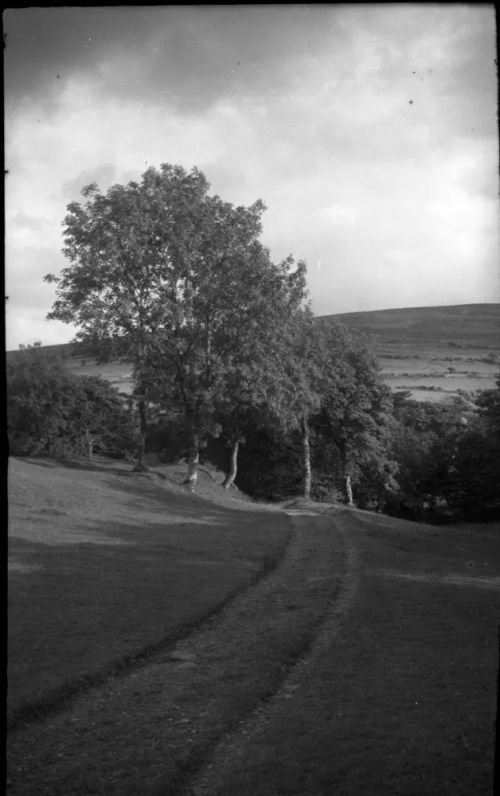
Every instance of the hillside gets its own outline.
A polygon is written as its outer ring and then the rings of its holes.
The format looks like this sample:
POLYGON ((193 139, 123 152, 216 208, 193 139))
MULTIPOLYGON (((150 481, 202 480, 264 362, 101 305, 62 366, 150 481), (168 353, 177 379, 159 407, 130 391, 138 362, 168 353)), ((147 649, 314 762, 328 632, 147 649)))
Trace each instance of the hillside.
POLYGON ((499 524, 437 528, 334 505, 302 504, 270 507, 228 499, 207 475, 205 500, 183 489, 177 465, 141 474, 110 460, 55 462, 48 459, 11 458, 9 465, 9 723, 7 788, 12 796, 51 794, 209 794, 251 796, 270 794, 433 794, 463 796, 490 792, 493 765, 500 568, 499 524))
MULTIPOLYGON (((435 307, 405 308, 323 316, 365 334, 371 341, 379 361, 383 378, 392 390, 409 390, 416 400, 449 401, 461 391, 473 392, 494 387, 498 375, 500 358, 500 303, 435 307)), ((79 355, 77 346, 73 344, 47 346, 43 349, 57 351, 68 357, 68 368, 80 375, 100 375, 122 392, 129 394, 133 388, 131 364, 117 361, 97 364, 93 359, 79 355)), ((7 361, 17 355, 18 351, 9 351, 7 361)))
POLYGON ((400 346, 427 343, 433 345, 470 348, 498 349, 500 341, 500 304, 483 304, 393 309, 341 314, 329 316, 351 328, 373 336, 384 346, 392 344, 400 346))
MULTIPOLYGON (((124 394, 131 394, 133 388, 132 363, 116 360, 105 362, 99 362, 90 356, 80 354, 80 345, 73 343, 57 345, 42 346, 43 351, 60 355, 65 359, 69 370, 77 375, 100 376, 110 382, 111 385, 124 394)), ((19 355, 19 351, 13 350, 6 353, 6 362, 12 361, 19 355)))
POLYGON ((409 390, 417 400, 448 401, 460 391, 473 392, 494 387, 499 370, 500 355, 500 304, 483 304, 395 309, 324 316, 364 334, 370 339, 379 362, 384 380, 394 390, 409 390))

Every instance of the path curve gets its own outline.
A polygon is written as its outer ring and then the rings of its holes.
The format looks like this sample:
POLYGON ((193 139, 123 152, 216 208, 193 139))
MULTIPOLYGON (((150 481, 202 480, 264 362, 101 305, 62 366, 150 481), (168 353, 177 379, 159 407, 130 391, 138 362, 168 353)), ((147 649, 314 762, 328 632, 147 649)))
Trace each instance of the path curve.
POLYGON ((295 663, 267 705, 258 706, 236 732, 229 734, 220 741, 210 758, 199 771, 185 792, 194 796, 203 796, 216 793, 228 772, 244 765, 247 743, 261 734, 266 725, 273 721, 284 706, 286 700, 291 699, 304 681, 311 667, 333 644, 346 619, 359 586, 361 563, 355 543, 343 528, 335 526, 333 517, 330 521, 337 531, 341 533, 345 549, 347 566, 342 585, 308 651, 295 663))
POLYGON ((356 555, 351 543, 327 516, 289 511, 292 535, 279 566, 243 594, 238 595, 217 615, 171 649, 154 656, 141 668, 111 680, 76 699, 65 711, 15 731, 8 746, 10 794, 67 796, 71 793, 134 794, 148 792, 166 794, 181 793, 211 755, 227 757, 229 738, 233 745, 243 721, 249 727, 276 706, 299 686, 309 663, 332 639, 346 613, 356 586, 356 555))

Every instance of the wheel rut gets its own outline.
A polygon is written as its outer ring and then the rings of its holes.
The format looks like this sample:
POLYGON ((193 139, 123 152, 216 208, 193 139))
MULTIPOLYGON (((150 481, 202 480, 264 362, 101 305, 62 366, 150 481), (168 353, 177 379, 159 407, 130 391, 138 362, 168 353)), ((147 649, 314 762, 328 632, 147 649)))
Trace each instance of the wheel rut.
POLYGON ((292 536, 278 567, 249 589, 233 599, 222 611, 172 648, 156 655, 143 667, 105 683, 76 699, 69 709, 16 731, 8 745, 10 792, 28 795, 87 793, 118 794, 170 794, 194 792, 211 793, 226 766, 234 765, 244 750, 245 735, 254 732, 279 709, 280 701, 291 698, 311 663, 331 643, 351 603, 356 587, 356 552, 351 542, 335 526, 331 517, 298 513, 291 514, 292 536))
POLYGON ((361 565, 356 546, 352 539, 343 529, 339 529, 344 543, 347 566, 341 587, 336 598, 331 605, 309 648, 305 652, 293 665, 267 704, 258 706, 240 726, 235 732, 227 733, 212 751, 211 755, 199 769, 184 792, 188 796, 216 796, 228 773, 243 767, 248 744, 260 735, 266 727, 278 716, 286 701, 293 698, 316 661, 329 649, 341 629, 353 602, 359 585, 361 565))

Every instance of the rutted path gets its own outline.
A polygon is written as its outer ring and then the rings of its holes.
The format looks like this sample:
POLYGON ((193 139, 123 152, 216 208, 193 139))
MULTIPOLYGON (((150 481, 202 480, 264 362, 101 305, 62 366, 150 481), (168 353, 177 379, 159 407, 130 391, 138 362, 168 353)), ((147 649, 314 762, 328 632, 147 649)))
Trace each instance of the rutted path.
POLYGON ((234 765, 244 752, 245 737, 259 728, 299 686, 310 664, 331 644, 357 589, 357 557, 352 542, 335 527, 332 517, 290 511, 293 534, 279 567, 228 604, 221 613, 170 650, 154 656, 141 668, 111 680, 76 699, 67 710, 15 731, 9 744, 11 794, 100 794, 184 793, 190 784, 200 793, 212 793, 226 766, 234 765))
POLYGON ((210 759, 200 770, 190 785, 190 792, 199 796, 217 793, 226 772, 233 770, 244 764, 244 758, 248 741, 253 740, 262 732, 263 727, 273 720, 283 706, 284 701, 292 698, 311 668, 321 655, 328 650, 341 628, 354 599, 359 583, 360 560, 354 542, 343 531, 343 538, 347 560, 347 566, 341 587, 308 651, 293 666, 267 705, 257 707, 237 731, 229 734, 219 742, 210 759))

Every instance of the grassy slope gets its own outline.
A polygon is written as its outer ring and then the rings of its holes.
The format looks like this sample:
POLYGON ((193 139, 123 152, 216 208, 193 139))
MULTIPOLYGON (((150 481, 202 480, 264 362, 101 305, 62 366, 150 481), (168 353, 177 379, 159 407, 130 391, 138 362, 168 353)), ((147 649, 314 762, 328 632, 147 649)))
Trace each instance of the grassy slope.
POLYGON ((64 467, 48 460, 9 459, 9 717, 44 703, 86 681, 93 682, 149 649, 160 648, 214 611, 230 595, 246 587, 279 557, 289 535, 285 516, 256 523, 256 514, 222 494, 205 472, 201 472, 200 493, 206 497, 217 497, 220 505, 189 494, 174 482, 182 480, 183 468, 163 468, 158 476, 132 474, 129 466, 102 461, 91 468, 84 463, 64 467))
POLYGON ((372 340, 381 368, 383 378, 391 388, 398 390, 410 390, 416 399, 439 401, 448 400, 460 390, 471 392, 494 387, 498 372, 500 344, 500 304, 484 304, 397 309, 334 315, 328 317, 365 334, 372 340))
POLYGON ((467 346, 476 345, 487 348, 496 348, 500 331, 500 304, 482 304, 432 307, 406 308, 342 314, 331 316, 348 326, 379 336, 385 343, 396 342, 402 343, 413 342, 445 343, 450 342, 467 346))
MULTIPOLYGON (((317 794, 478 794, 491 792, 500 590, 500 525, 435 528, 356 511, 331 516, 353 540, 360 557, 359 581, 353 603, 333 644, 311 667, 296 693, 256 738, 246 737, 245 761, 226 776, 220 794, 317 794)), ((135 475, 121 465, 102 463, 97 469, 61 467, 47 460, 10 460, 10 711, 44 698, 78 675, 91 678, 151 645, 161 645, 214 609, 228 594, 249 584, 264 564, 278 556, 288 536, 287 517, 257 512, 222 496, 207 476, 200 487, 207 497, 219 499, 219 504, 196 498, 156 476, 135 475)), ((183 471, 168 467, 161 474, 179 481, 183 471)))
POLYGON ((272 796, 278 793, 350 796, 363 793, 368 796, 413 794, 429 796, 487 794, 492 792, 498 624, 500 616, 500 525, 453 529, 433 528, 352 511, 333 520, 343 525, 362 551, 361 578, 354 604, 335 643, 317 663, 292 701, 288 701, 269 724, 245 742, 245 755, 213 793, 222 796, 272 796))

